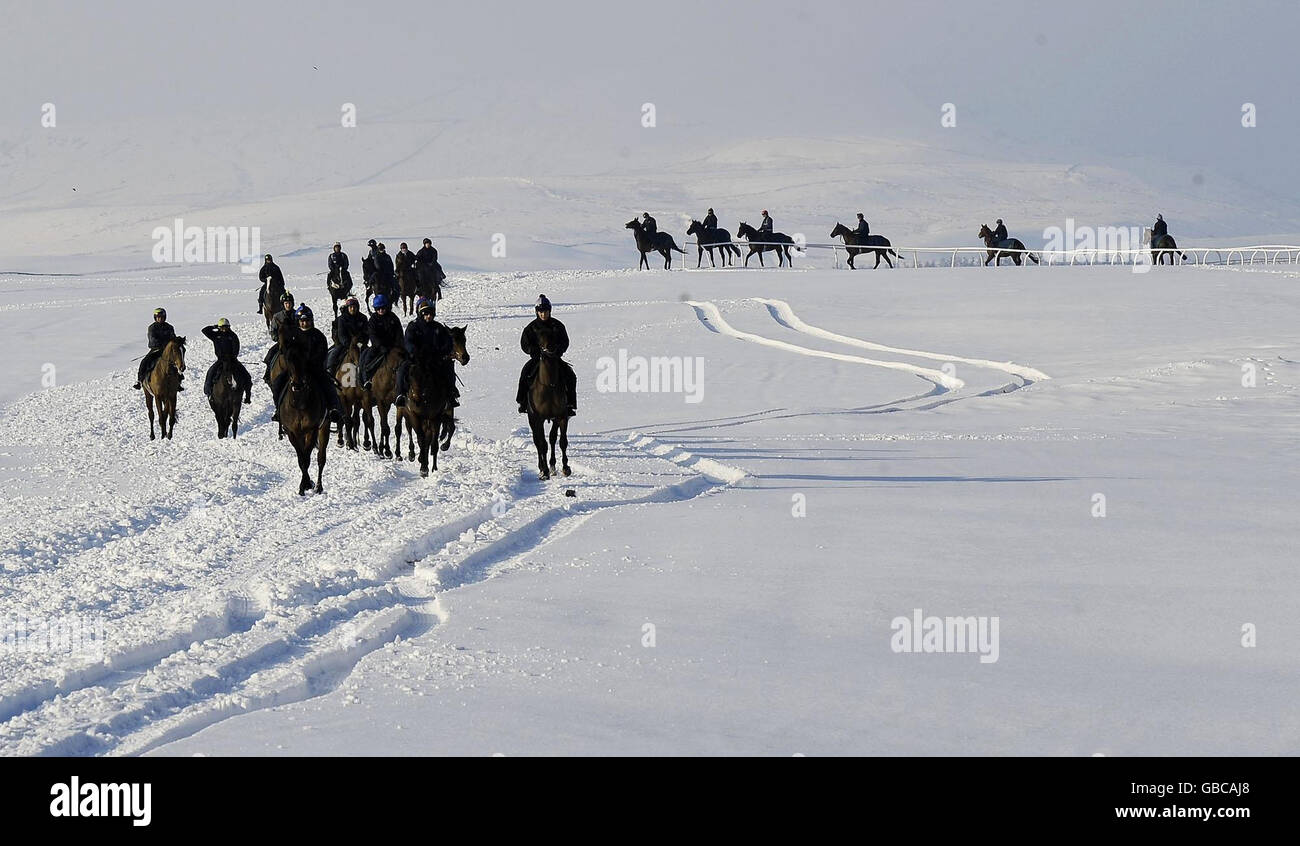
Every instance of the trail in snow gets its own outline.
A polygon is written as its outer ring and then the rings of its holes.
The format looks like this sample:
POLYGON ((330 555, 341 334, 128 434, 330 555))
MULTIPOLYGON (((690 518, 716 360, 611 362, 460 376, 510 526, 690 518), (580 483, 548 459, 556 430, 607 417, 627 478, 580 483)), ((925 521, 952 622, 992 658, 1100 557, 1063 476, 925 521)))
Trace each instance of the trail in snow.
POLYGON ((936 360, 961 363, 1003 371, 1021 378, 1027 384, 1052 378, 1041 371, 1014 363, 964 357, 889 346, 811 326, 798 317, 786 301, 755 297, 752 301, 764 304, 774 319, 783 326, 802 333, 844 344, 867 349, 936 360))
POLYGON ((724 319, 716 305, 712 302, 684 301, 694 309, 700 322, 711 330, 734 338, 789 351, 802 355, 861 364, 906 372, 931 382, 944 390, 958 390, 965 386, 963 381, 940 371, 921 367, 903 362, 876 360, 848 354, 835 353, 809 348, 735 329, 724 319))

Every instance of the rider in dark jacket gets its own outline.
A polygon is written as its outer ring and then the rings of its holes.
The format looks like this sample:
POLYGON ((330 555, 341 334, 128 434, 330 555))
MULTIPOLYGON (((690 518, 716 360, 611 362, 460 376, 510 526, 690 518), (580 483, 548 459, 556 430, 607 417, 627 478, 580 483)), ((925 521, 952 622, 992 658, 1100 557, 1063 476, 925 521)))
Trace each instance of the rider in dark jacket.
POLYGON ((333 250, 328 257, 328 269, 331 274, 338 268, 346 272, 349 268, 349 259, 346 253, 342 251, 341 244, 337 243, 333 246, 333 250))
POLYGON ((413 269, 416 261, 416 254, 412 252, 408 249, 407 244, 403 241, 398 252, 394 257, 395 271, 399 279, 404 272, 408 272, 413 269))
POLYGON ((426 291, 431 292, 435 300, 443 298, 440 286, 443 276, 438 260, 438 251, 432 244, 431 239, 425 237, 422 247, 416 255, 416 269, 421 285, 426 291))
POLYGON ((251 376, 238 358, 240 343, 238 336, 231 328, 228 318, 220 318, 217 323, 203 328, 202 333, 213 342, 216 356, 216 360, 207 371, 204 387, 204 395, 210 397, 223 361, 230 363, 234 371, 236 383, 243 392, 245 405, 251 402, 251 376))
POLYGON ((266 254, 264 258, 264 264, 259 271, 259 279, 262 283, 259 293, 259 313, 263 311, 265 301, 268 294, 274 298, 279 296, 278 292, 283 292, 286 287, 284 277, 279 267, 274 263, 272 255, 266 254))
POLYGON ((1152 228, 1152 244, 1156 243, 1162 237, 1166 236, 1168 233, 1167 223, 1163 220, 1162 214, 1158 214, 1157 219, 1152 228))
POLYGON ((294 307, 294 298, 292 294, 286 291, 280 298, 282 307, 280 311, 273 315, 268 325, 268 332, 273 342, 264 356, 265 372, 262 380, 270 385, 270 372, 274 361, 279 351, 279 338, 281 326, 287 323, 291 328, 295 322, 294 307))
MULTIPOLYGON (((166 310, 160 307, 153 311, 153 320, 147 331, 147 341, 149 350, 139 363, 137 379, 132 388, 139 390, 160 357, 167 344, 176 337, 174 329, 166 320, 166 310)), ((178 380, 183 381, 184 373, 178 373, 178 380)), ((178 390, 184 390, 182 385, 178 390)))
POLYGON ((865 219, 863 213, 859 212, 857 215, 857 225, 854 231, 855 234, 861 237, 865 237, 869 236, 869 224, 865 219))
MULTIPOLYGON (((307 357, 316 389, 321 393, 331 421, 338 422, 342 417, 342 407, 333 379, 325 372, 325 364, 327 353, 327 342, 325 336, 314 325, 314 314, 308 305, 302 303, 295 312, 298 322, 297 340, 306 345, 307 357)), ((278 422, 280 418, 278 407, 289 379, 289 371, 285 370, 278 375, 271 387, 277 408, 271 419, 278 422)))
POLYGON ((648 235, 653 235, 657 233, 657 221, 647 212, 643 212, 643 231, 648 235))
MULTIPOLYGON (((525 327, 521 335, 521 349, 531 357, 521 371, 517 395, 519 413, 528 413, 528 394, 531 381, 536 370, 541 353, 540 337, 545 334, 548 338, 550 349, 560 356, 569 348, 569 340, 565 326, 558 320, 551 318, 551 303, 545 295, 540 295, 535 308, 536 318, 525 327)), ((566 362, 561 361, 567 384, 569 412, 571 417, 576 411, 576 374, 566 362)))
POLYGON ((374 312, 368 321, 368 333, 370 344, 363 354, 360 366, 363 387, 369 390, 375 373, 391 349, 400 347, 402 343, 403 331, 401 320, 390 311, 390 301, 386 295, 377 295, 372 302, 374 312))
POLYGON ((995 243, 999 243, 1008 239, 1009 237, 1007 228, 1001 219, 997 219, 995 229, 993 235, 995 243))
POLYGON ((451 398, 450 407, 459 406, 457 400, 459 393, 455 384, 454 366, 450 357, 453 347, 453 341, 449 330, 435 319, 436 310, 431 300, 421 299, 417 306, 417 317, 407 325, 404 335, 404 343, 407 357, 398 368, 395 405, 405 406, 409 387, 409 373, 413 362, 418 362, 436 376, 445 380, 451 398))
POLYGON ((369 336, 369 323, 367 317, 359 312, 359 302, 356 297, 349 297, 346 301, 342 312, 334 321, 333 328, 334 344, 327 354, 326 371, 334 375, 354 338, 363 349, 369 336))
POLYGON ((705 229, 714 229, 718 228, 718 221, 713 209, 709 207, 702 223, 705 229))
POLYGON ((394 264, 392 258, 386 251, 385 245, 380 243, 375 254, 375 281, 373 287, 376 292, 385 294, 392 298, 398 296, 394 264))
POLYGON ((773 222, 768 212, 765 208, 762 212, 762 221, 758 231, 762 233, 773 233, 773 222))

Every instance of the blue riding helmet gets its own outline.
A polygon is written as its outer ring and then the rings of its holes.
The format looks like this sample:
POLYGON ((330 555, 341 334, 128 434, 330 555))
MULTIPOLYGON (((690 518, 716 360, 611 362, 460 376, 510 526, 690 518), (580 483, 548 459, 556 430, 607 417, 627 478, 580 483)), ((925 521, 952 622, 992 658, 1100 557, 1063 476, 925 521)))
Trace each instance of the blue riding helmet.
POLYGON ((374 297, 372 301, 372 306, 376 309, 389 307, 389 301, 386 295, 380 294, 374 297))
POLYGON ((306 319, 311 321, 314 317, 313 312, 309 306, 305 303, 298 306, 296 310, 296 314, 299 320, 306 319))

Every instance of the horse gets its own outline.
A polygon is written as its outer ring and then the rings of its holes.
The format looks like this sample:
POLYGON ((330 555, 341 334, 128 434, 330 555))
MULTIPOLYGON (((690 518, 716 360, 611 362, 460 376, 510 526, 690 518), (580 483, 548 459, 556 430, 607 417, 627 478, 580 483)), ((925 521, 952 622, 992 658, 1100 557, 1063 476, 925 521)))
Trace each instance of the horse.
MULTIPOLYGON (((455 418, 450 413, 451 392, 439 374, 430 371, 419 362, 412 361, 410 372, 410 388, 405 407, 399 411, 398 417, 407 420, 409 460, 414 461, 416 442, 419 446, 420 473, 422 477, 428 477, 431 451, 433 471, 438 469, 437 460, 438 450, 448 451, 455 428, 455 418)), ((470 358, 466 346, 466 327, 448 327, 454 344, 449 359, 464 366, 468 364, 470 358)), ((399 439, 397 446, 399 457, 401 448, 399 439)))
POLYGON ((558 435, 562 459, 562 470, 564 477, 572 474, 567 458, 567 426, 569 418, 567 388, 564 382, 565 376, 559 356, 549 345, 549 336, 539 332, 541 349, 537 367, 528 391, 528 420, 538 455, 540 478, 545 481, 550 478, 556 467, 555 447, 558 435), (548 420, 551 425, 549 436, 549 468, 545 425, 548 420))
POLYGON ((646 233, 640 220, 634 219, 626 224, 625 228, 633 230, 637 248, 640 253, 639 269, 643 267, 649 269, 647 254, 653 251, 659 252, 665 258, 665 269, 671 269, 672 251, 674 250, 684 255, 685 251, 678 247, 670 234, 666 232, 646 233))
POLYGON ((418 282, 417 275, 410 265, 406 264, 397 274, 399 292, 404 315, 409 315, 413 312, 418 291, 418 282))
POLYGON ((280 357, 289 375, 288 383, 277 403, 282 431, 286 433, 297 454, 301 475, 298 493, 301 497, 312 486, 309 470, 312 450, 316 450, 317 475, 314 488, 316 493, 323 493, 322 477, 330 435, 326 401, 319 391, 301 334, 282 327, 280 334, 280 357))
POLYGON ((714 260, 714 252, 715 246, 721 250, 724 266, 732 265, 732 254, 738 258, 741 254, 739 248, 732 243, 729 233, 724 229, 718 228, 707 228, 697 220, 692 220, 686 235, 695 235, 698 253, 697 260, 697 268, 701 266, 703 253, 706 248, 709 253, 712 266, 716 267, 714 260))
MULTIPOLYGON (((1000 266, 1000 260, 1005 255, 1010 257, 1016 266, 1022 265, 1021 252, 1006 252, 1010 250, 1022 251, 1026 250, 1025 246, 1019 239, 1009 238, 999 242, 995 242, 992 230, 985 224, 980 227, 978 235, 989 249, 987 257, 984 263, 985 267, 996 258, 997 262, 996 266, 1000 266)), ((1040 263, 1038 258, 1034 253, 1028 251, 1022 253, 1036 264, 1040 263)))
POLYGON ((782 233, 772 232, 761 232, 744 222, 740 222, 736 237, 745 237, 749 243, 749 253, 745 255, 745 264, 747 268, 749 257, 757 253, 760 259, 760 266, 764 265, 762 253, 771 250, 776 250, 780 267, 789 262, 792 268, 792 260, 790 251, 795 242, 791 237, 782 233), (761 243, 755 244, 756 239, 761 243))
POLYGON ((416 289, 418 296, 433 300, 442 300, 441 284, 446 277, 439 263, 435 262, 432 267, 422 263, 416 268, 417 278, 417 284, 416 289))
POLYGON ((888 256, 892 255, 902 261, 901 257, 892 249, 890 241, 883 236, 877 235, 863 236, 838 222, 829 235, 833 238, 842 236, 848 256, 847 262, 850 269, 855 269, 854 258, 861 253, 874 252, 876 260, 873 269, 878 268, 882 257, 890 268, 894 267, 888 256))
POLYGON ((209 400, 209 404, 216 418, 218 439, 224 439, 228 435, 233 439, 237 438, 240 411, 242 406, 242 393, 235 380, 235 368, 232 362, 225 360, 217 362, 218 369, 209 400))
MULTIPOLYGON (((371 389, 365 394, 365 415, 370 416, 372 408, 377 407, 381 433, 372 441, 375 455, 382 458, 392 458, 394 454, 390 444, 390 427, 388 421, 388 411, 396 399, 396 370, 404 354, 401 346, 390 348, 376 371, 371 382, 371 389)), ((400 438, 400 415, 395 415, 395 421, 400 438)))
POLYGON ((179 375, 185 371, 184 360, 186 337, 177 336, 168 341, 154 367, 142 383, 150 424, 150 439, 156 439, 154 422, 155 418, 154 408, 157 403, 160 433, 163 438, 172 440, 177 413, 177 396, 180 385, 179 375))
POLYGON ((266 283, 266 287, 263 300, 262 311, 268 330, 275 314, 282 309, 281 297, 285 293, 286 289, 283 284, 275 284, 274 280, 268 279, 266 283))
POLYGON ((349 272, 345 269, 339 267, 329 272, 327 283, 327 289, 332 301, 333 311, 336 319, 339 314, 338 300, 347 298, 352 291, 353 283, 349 272))
POLYGON ((359 362, 362 349, 356 338, 353 337, 334 376, 339 388, 340 401, 343 408, 343 419, 338 431, 338 444, 341 448, 345 443, 349 450, 357 450, 357 435, 364 422, 364 449, 370 451, 374 430, 374 420, 367 398, 368 392, 362 387, 359 372, 359 362))
POLYGON ((1151 261, 1152 265, 1164 263, 1164 259, 1168 257, 1171 266, 1175 264, 1173 253, 1178 255, 1180 261, 1186 261, 1186 254, 1178 250, 1175 238, 1166 234, 1152 242, 1152 228, 1146 228, 1144 232, 1144 242, 1150 245, 1151 251, 1151 261))

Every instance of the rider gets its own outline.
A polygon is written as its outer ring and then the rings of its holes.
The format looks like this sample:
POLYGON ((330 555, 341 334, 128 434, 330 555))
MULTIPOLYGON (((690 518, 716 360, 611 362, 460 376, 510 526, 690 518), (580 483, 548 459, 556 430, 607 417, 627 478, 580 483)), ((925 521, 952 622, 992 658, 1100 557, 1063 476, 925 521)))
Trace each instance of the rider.
POLYGON ((328 255, 328 270, 331 276, 336 270, 347 271, 349 267, 349 260, 347 254, 342 251, 341 244, 336 242, 333 246, 332 252, 328 255))
MULTIPOLYGON (((168 342, 176 337, 174 329, 166 320, 166 310, 160 307, 153 311, 153 321, 147 331, 147 339, 149 350, 142 359, 138 369, 137 380, 132 387, 137 390, 141 390, 144 382, 160 357, 168 342)), ((184 374, 178 372, 178 381, 183 380, 184 374)), ((183 386, 177 389, 184 391, 183 386)))
POLYGON ((375 271, 375 257, 377 253, 377 244, 376 240, 372 238, 367 243, 368 249, 367 253, 363 258, 363 280, 366 285, 370 287, 375 271))
POLYGON ((264 263, 259 272, 259 279, 262 284, 259 293, 259 305, 258 312, 262 313, 267 294, 271 293, 272 297, 276 296, 276 291, 284 291, 286 287, 284 277, 280 269, 274 262, 271 254, 265 254, 264 263))
POLYGON ((404 340, 407 356, 397 370, 397 396, 394 404, 400 407, 405 406, 409 387, 409 371, 413 362, 418 362, 432 373, 446 381, 450 399, 446 414, 451 415, 451 409, 459 405, 457 400, 459 393, 455 384, 454 366, 450 357, 453 347, 452 336, 445 326, 436 320, 436 310, 434 302, 422 297, 417 306, 417 318, 406 325, 404 340))
POLYGON ((768 210, 764 209, 762 212, 762 221, 758 230, 761 233, 771 234, 773 231, 773 223, 772 219, 769 215, 768 210))
POLYGON ((230 363, 234 371, 236 383, 244 394, 244 404, 251 404, 251 376, 238 359, 240 344, 238 336, 231 328, 229 320, 223 316, 215 324, 203 328, 202 333, 213 342, 217 359, 207 371, 204 387, 204 395, 210 398, 222 361, 230 363))
MULTIPOLYGON (((520 413, 528 413, 528 393, 531 381, 536 371, 541 354, 540 338, 544 335, 549 337, 551 350, 559 357, 568 349, 569 339, 563 323, 551 317, 551 303, 543 293, 535 305, 536 318, 523 329, 520 345, 523 351, 529 354, 530 359, 522 369, 516 398, 520 413)), ((576 374, 567 362, 561 362, 568 393, 568 412, 571 417, 576 413, 576 374)))
POLYGON ((1163 219, 1162 214, 1158 214, 1156 221, 1152 228, 1152 244, 1157 243, 1160 238, 1167 236, 1168 232, 1167 224, 1163 219))
POLYGON ((272 365, 279 350, 279 336, 281 326, 287 323, 292 327, 294 320, 294 298, 292 293, 286 291, 280 298, 282 307, 271 319, 268 325, 268 332, 273 342, 264 357, 265 370, 263 380, 269 384, 272 365))
MULTIPOLYGON (((298 321, 298 339, 307 346, 306 356, 316 388, 322 395, 327 411, 328 419, 332 422, 338 422, 342 417, 342 406, 332 378, 325 371, 326 348, 327 344, 325 337, 314 325, 314 315, 309 306, 304 303, 297 308, 295 314, 298 321)), ((290 374, 287 369, 278 375, 272 386, 276 408, 271 420, 279 422, 280 418, 278 406, 288 382, 290 374)))
POLYGON ((378 243, 375 258, 375 283, 374 287, 378 292, 386 294, 390 297, 396 297, 397 291, 394 264, 392 258, 386 251, 384 243, 378 243))
POLYGON ((416 269, 422 281, 427 277, 431 282, 430 286, 434 294, 435 299, 441 299, 442 295, 440 287, 440 267, 438 263, 438 251, 432 244, 431 239, 426 237, 423 241, 423 245, 416 255, 416 269))
POLYGON ((400 277, 404 271, 408 272, 412 271, 417 257, 408 248, 407 243, 401 242, 399 252, 394 256, 396 274, 400 277))
POLYGON ((334 321, 334 336, 335 344, 330 349, 327 356, 326 369, 328 373, 334 374, 354 339, 364 349, 368 336, 368 318, 360 313, 358 299, 353 295, 346 299, 343 311, 334 321))
POLYGON ((857 225, 854 231, 854 234, 863 237, 869 236, 869 224, 865 219, 863 213, 859 212, 857 215, 857 225))
POLYGON ((1002 219, 996 219, 996 227, 993 234, 994 242, 999 243, 1008 239, 1009 237, 1007 229, 1002 219))
POLYGON ((653 235, 657 233, 657 223, 655 219, 650 216, 649 212, 643 212, 642 221, 643 219, 643 229, 646 235, 653 235))
POLYGON ((705 229, 714 229, 718 228, 718 221, 713 209, 710 207, 707 211, 702 223, 705 229))
POLYGON ((381 294, 375 296, 372 302, 373 312, 369 319, 367 328, 370 344, 364 352, 360 364, 362 386, 367 390, 371 390, 373 377, 390 350, 401 345, 403 332, 401 321, 398 317, 390 312, 390 301, 386 295, 381 294))

